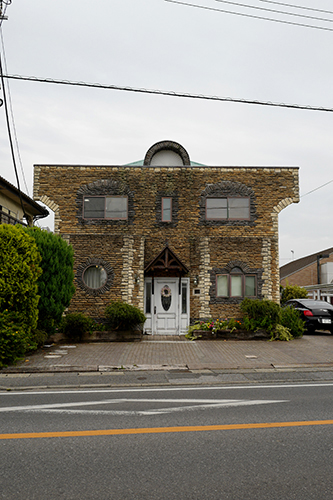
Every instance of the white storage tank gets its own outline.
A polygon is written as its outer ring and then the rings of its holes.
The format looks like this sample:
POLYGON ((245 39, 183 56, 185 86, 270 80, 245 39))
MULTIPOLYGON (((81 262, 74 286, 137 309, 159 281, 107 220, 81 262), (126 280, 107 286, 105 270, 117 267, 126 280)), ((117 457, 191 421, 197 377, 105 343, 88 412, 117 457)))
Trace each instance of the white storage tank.
POLYGON ((328 263, 321 264, 321 284, 325 284, 332 283, 333 281, 333 262, 326 262, 328 263))

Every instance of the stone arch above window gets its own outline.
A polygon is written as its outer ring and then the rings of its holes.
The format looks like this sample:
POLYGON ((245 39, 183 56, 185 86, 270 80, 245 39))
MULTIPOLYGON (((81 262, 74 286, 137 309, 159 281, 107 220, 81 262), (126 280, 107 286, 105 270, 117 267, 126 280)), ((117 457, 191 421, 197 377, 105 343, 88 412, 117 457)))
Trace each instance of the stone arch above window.
POLYGON ((78 222, 83 225, 122 225, 133 224, 135 215, 134 206, 134 194, 127 185, 112 179, 101 179, 80 187, 77 192, 76 202, 77 208, 77 214, 78 222), (83 216, 84 208, 84 199, 89 196, 94 197, 123 197, 127 199, 127 216, 119 219, 105 218, 94 218, 88 219, 83 216))
POLYGON ((212 226, 210 227, 225 225, 231 226, 254 225, 257 218, 256 209, 256 199, 253 189, 239 182, 233 181, 222 181, 217 183, 207 185, 207 186, 200 196, 200 212, 199 225, 212 226), (207 199, 216 200, 225 200, 226 211, 229 201, 240 199, 248 200, 248 215, 246 218, 242 217, 238 218, 231 218, 227 217, 223 218, 207 218, 207 199))
POLYGON ((112 285, 114 277, 114 272, 112 267, 109 263, 104 260, 100 258, 88 258, 85 262, 81 263, 78 267, 75 275, 78 286, 83 290, 90 295, 95 296, 101 295, 110 289, 112 285), (88 271, 95 268, 100 274, 100 283, 98 283, 97 279, 88 271))
MULTIPOLYGON (((156 143, 150 147, 145 156, 144 161, 144 166, 151 166, 154 156, 161 153, 169 151, 173 153, 178 156, 180 160, 179 162, 179 166, 186 165, 190 165, 190 158, 188 153, 183 146, 176 142, 172 141, 163 141, 156 143)), ((173 165, 166 165, 169 166, 175 166, 173 165)))
POLYGON ((245 297, 254 298, 262 298, 262 291, 263 281, 262 276, 263 272, 263 268, 253 268, 241 261, 235 260, 229 262, 224 268, 213 268, 210 274, 211 279, 210 294, 210 304, 240 304, 245 297))

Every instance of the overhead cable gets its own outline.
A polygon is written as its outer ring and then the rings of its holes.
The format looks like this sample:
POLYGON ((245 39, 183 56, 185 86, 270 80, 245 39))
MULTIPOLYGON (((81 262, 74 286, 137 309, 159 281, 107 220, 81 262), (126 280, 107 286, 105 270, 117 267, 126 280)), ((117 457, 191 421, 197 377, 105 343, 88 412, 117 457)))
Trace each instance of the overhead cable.
POLYGON ((230 4, 235 6, 248 8, 262 11, 276 13, 291 16, 297 17, 328 22, 333 22, 333 19, 330 19, 318 17, 302 14, 295 13, 273 9, 261 7, 254 6, 231 1, 227 0, 214 0, 220 3, 230 4))
POLYGON ((22 196, 18 174, 15 157, 12 137, 9 120, 8 108, 4 81, 4 77, 2 63, 1 50, 0 52, 0 79, 2 87, 3 93, 3 98, 5 113, 8 137, 10 146, 12 161, 16 178, 20 201, 24 217, 28 219, 24 208, 22 196))
POLYGON ((303 195, 300 196, 300 198, 302 198, 322 188, 333 182, 333 180, 331 180, 326 183, 308 192, 303 195))
POLYGON ((177 4, 211 11, 225 13, 254 19, 263 20, 284 24, 315 29, 332 32, 333 30, 332 28, 325 27, 316 25, 312 25, 303 23, 299 23, 272 18, 237 12, 200 5, 181 1, 177 0, 164 0, 165 2, 177 4))
MULTIPOLYGON (((12 102, 9 82, 7 79, 7 85, 8 99, 11 118, 12 125, 13 129, 16 148, 17 156, 19 163, 22 176, 26 192, 29 196, 29 191, 26 180, 22 162, 17 135, 15 123, 12 102)), ((3 35, 2 29, 0 25, 0 35, 2 48, 4 69, 7 73, 7 64, 5 50, 3 35)))
POLYGON ((305 10, 318 12, 330 14, 333 14, 333 11, 326 10, 322 9, 308 7, 285 3, 271 0, 259 0, 262 2, 266 3, 273 4, 290 7, 297 9, 300 9, 305 10))
POLYGON ((266 101, 254 100, 239 98, 226 97, 198 94, 184 93, 173 91, 149 89, 111 85, 96 83, 91 83, 79 81, 60 80, 58 79, 42 78, 34 76, 10 75, 3 75, 4 78, 27 81, 65 85, 72 86, 76 86, 92 88, 96 88, 131 92, 147 94, 151 94, 167 96, 185 98, 213 101, 232 102, 247 104, 251 104, 265 106, 317 111, 333 112, 333 108, 296 104, 281 103, 266 101))

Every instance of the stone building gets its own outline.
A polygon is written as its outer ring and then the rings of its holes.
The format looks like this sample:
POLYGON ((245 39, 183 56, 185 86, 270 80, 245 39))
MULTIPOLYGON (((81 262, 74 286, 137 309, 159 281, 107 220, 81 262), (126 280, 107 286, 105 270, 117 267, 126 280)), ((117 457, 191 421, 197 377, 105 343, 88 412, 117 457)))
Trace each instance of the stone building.
POLYGON ((170 334, 185 333, 188 325, 196 319, 239 317, 239 305, 244 297, 265 298, 279 302, 278 213, 292 202, 298 202, 298 168, 206 166, 191 162, 187 152, 179 143, 164 141, 151 146, 142 162, 119 166, 51 165, 34 165, 34 196, 55 212, 55 230, 73 246, 75 254, 75 279, 76 291, 70 306, 70 311, 81 311, 93 317, 101 317, 109 300, 121 299, 142 309, 148 318, 145 327, 147 333, 170 334))

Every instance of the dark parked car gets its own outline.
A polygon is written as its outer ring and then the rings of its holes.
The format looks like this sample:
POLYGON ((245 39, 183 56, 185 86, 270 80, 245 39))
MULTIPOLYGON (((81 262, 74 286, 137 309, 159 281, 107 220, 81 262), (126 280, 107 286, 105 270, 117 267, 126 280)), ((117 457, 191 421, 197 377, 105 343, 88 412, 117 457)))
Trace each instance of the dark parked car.
POLYGON ((302 319, 305 321, 305 327, 309 333, 313 332, 318 329, 323 330, 330 330, 333 334, 333 306, 329 303, 325 301, 320 300, 306 299, 293 299, 286 302, 285 306, 291 306, 300 311, 302 319))

